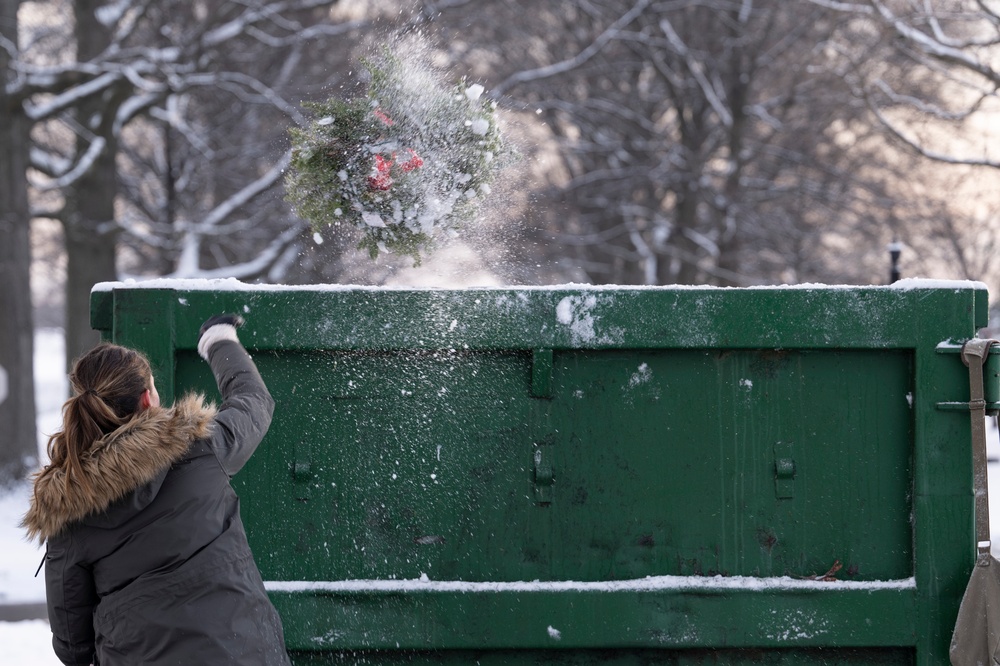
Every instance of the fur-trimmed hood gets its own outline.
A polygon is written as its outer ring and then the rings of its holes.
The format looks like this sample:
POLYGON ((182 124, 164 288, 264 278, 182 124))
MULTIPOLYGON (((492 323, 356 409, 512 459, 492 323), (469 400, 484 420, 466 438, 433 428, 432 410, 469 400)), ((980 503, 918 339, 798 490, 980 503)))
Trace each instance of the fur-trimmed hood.
POLYGON ((185 455, 193 441, 210 437, 216 407, 205 403, 202 395, 191 394, 181 399, 170 409, 156 408, 148 409, 127 424, 103 437, 81 458, 81 467, 91 485, 89 490, 73 479, 67 480, 67 471, 59 467, 36 475, 29 508, 21 524, 26 530, 30 540, 44 541, 56 535, 69 524, 93 514, 105 511, 111 504, 153 480, 185 455))

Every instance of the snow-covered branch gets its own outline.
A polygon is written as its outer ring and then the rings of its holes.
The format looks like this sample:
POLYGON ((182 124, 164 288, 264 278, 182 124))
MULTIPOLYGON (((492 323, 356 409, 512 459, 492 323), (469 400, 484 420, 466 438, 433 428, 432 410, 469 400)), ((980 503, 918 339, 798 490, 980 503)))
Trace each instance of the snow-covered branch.
POLYGON ((723 100, 725 93, 721 85, 717 85, 710 82, 705 74, 703 64, 700 58, 693 56, 688 47, 674 29, 669 19, 663 18, 660 22, 660 27, 674 51, 684 60, 687 68, 695 79, 704 94, 705 98, 716 113, 725 127, 731 128, 733 123, 733 117, 723 100))
POLYGON ((919 140, 909 135, 897 126, 895 122, 888 118, 876 104, 870 102, 869 106, 883 127, 895 138, 912 151, 926 158, 939 162, 949 164, 983 167, 1000 168, 1000 161, 987 158, 979 158, 961 157, 929 149, 919 140))
POLYGON ((1000 86, 1000 71, 983 62, 968 50, 948 45, 913 27, 898 17, 880 0, 871 0, 872 4, 880 16, 895 30, 897 34, 904 38, 917 49, 928 55, 963 68, 979 75, 996 86, 1000 86))
POLYGON ((589 45, 574 57, 546 66, 519 72, 509 77, 493 88, 491 94, 495 96, 499 96, 512 87, 522 83, 548 78, 577 68, 601 51, 606 44, 615 38, 622 29, 636 19, 646 8, 652 0, 639 0, 626 14, 621 17, 602 33, 589 45))
POLYGON ((231 216, 235 210, 244 205, 269 188, 281 178, 291 159, 291 151, 286 151, 281 160, 265 174, 229 197, 210 212, 201 223, 192 226, 197 233, 204 234, 231 216))
POLYGON ((236 211, 275 184, 281 177, 290 160, 290 150, 268 172, 221 203, 208 213, 202 221, 184 224, 180 253, 175 264, 176 268, 168 277, 187 278, 236 277, 242 279, 251 279, 264 274, 281 258, 286 249, 301 233, 305 227, 304 223, 298 220, 273 239, 266 248, 248 262, 207 270, 201 268, 200 259, 204 242, 207 238, 217 238, 225 234, 223 223, 233 217, 236 211))
POLYGON ((174 278, 195 278, 208 279, 232 277, 243 280, 254 279, 266 273, 281 257, 287 247, 301 234, 305 227, 304 223, 298 222, 273 239, 269 245, 254 258, 246 262, 213 269, 201 269, 198 260, 200 249, 200 237, 190 233, 185 239, 185 245, 175 271, 163 277, 174 278))
POLYGON ((930 27, 934 37, 937 41, 947 46, 961 49, 973 47, 990 46, 998 43, 996 34, 980 39, 959 39, 952 37, 947 34, 942 26, 938 16, 934 11, 929 0, 924 0, 924 13, 927 17, 927 22, 930 27))
POLYGON ((165 91, 159 92, 152 92, 141 95, 132 96, 120 105, 116 113, 112 128, 115 135, 119 135, 122 129, 127 123, 143 113, 153 108, 158 102, 162 101, 165 95, 165 91))
POLYGON ((151 116, 166 123, 177 131, 206 158, 211 159, 215 152, 198 131, 190 126, 185 115, 187 96, 173 95, 167 99, 166 108, 153 108, 149 111, 151 116))
POLYGON ((1000 10, 997 9, 987 4, 987 0, 976 0, 976 3, 985 16, 989 17, 995 25, 1000 25, 1000 10))
POLYGON ((328 6, 332 4, 329 0, 303 0, 295 2, 276 2, 264 5, 258 8, 249 9, 238 17, 208 31, 202 36, 201 45, 206 48, 217 48, 224 43, 245 33, 252 27, 264 21, 272 20, 279 17, 286 12, 298 11, 328 6))
MULTIPOLYGON (((1000 39, 1000 20, 981 2, 977 3, 981 11, 954 12, 946 14, 928 0, 915 0, 907 4, 916 13, 910 16, 897 13, 885 0, 869 0, 867 5, 826 0, 809 0, 813 4, 877 20, 897 36, 896 53, 908 59, 908 69, 918 68, 926 80, 954 85, 961 90, 961 94, 931 94, 929 85, 904 92, 887 81, 883 73, 871 78, 871 68, 848 50, 831 44, 850 66, 842 74, 858 98, 864 101, 888 135, 917 155, 942 163, 973 166, 1000 167, 1000 162, 989 157, 968 157, 930 148, 926 142, 906 129, 899 119, 890 118, 885 109, 890 107, 905 108, 927 120, 954 123, 972 118, 991 99, 996 99, 1000 81, 1000 70, 996 65, 1000 39), (954 25, 963 21, 972 37, 958 38, 948 35, 946 21, 954 25), (944 108, 943 99, 961 99, 961 107, 944 108), (969 29, 969 22, 979 24, 975 30, 969 29)), ((915 76, 903 81, 911 82, 915 76)))
POLYGON ((51 178, 57 178, 65 174, 72 166, 72 161, 64 157, 42 149, 36 146, 32 146, 29 152, 30 166, 51 178))
POLYGON ((860 14, 864 15, 872 13, 872 9, 869 5, 849 2, 845 2, 834 0, 807 0, 813 4, 826 9, 831 9, 836 11, 860 14))
POLYGON ((964 120, 968 118, 981 108, 987 97, 983 95, 978 96, 976 100, 960 111, 950 111, 912 95, 904 95, 897 93, 884 79, 879 79, 872 84, 884 94, 892 104, 906 106, 916 110, 923 114, 945 121, 952 122, 964 120))
POLYGON ((11 68, 18 74, 17 83, 8 86, 8 91, 26 98, 40 94, 49 94, 60 95, 68 92, 78 86, 91 86, 102 77, 111 76, 126 77, 126 72, 151 74, 159 71, 161 63, 148 57, 152 51, 148 49, 130 56, 119 53, 119 60, 111 59, 98 59, 88 62, 74 62, 56 66, 41 66, 20 60, 12 63, 11 68))
POLYGON ((156 0, 118 0, 102 7, 97 15, 98 20, 104 25, 109 27, 113 26, 114 32, 113 37, 106 53, 115 53, 135 32, 142 23, 150 6, 154 4, 156 0))
POLYGON ((68 187, 89 171, 106 148, 106 140, 101 137, 93 137, 86 151, 78 160, 71 170, 49 182, 32 182, 32 186, 37 188, 41 191, 45 191, 68 187))
POLYGON ((657 284, 658 278, 658 256, 644 239, 642 234, 634 225, 630 225, 629 232, 629 237, 632 243, 642 260, 643 266, 644 284, 649 285, 653 285, 657 284))
POLYGON ((242 87, 254 91, 267 103, 283 112, 296 123, 303 124, 307 122, 306 118, 302 115, 297 106, 291 104, 272 89, 253 77, 237 72, 221 72, 216 75, 220 81, 237 83, 242 87))
POLYGON ((69 89, 42 104, 37 105, 25 103, 25 113, 32 121, 38 121, 53 117, 62 111, 77 104, 82 100, 100 93, 121 81, 121 75, 117 73, 107 72, 93 79, 69 89))
POLYGON ((282 48, 308 40, 344 35, 372 24, 371 20, 366 19, 333 24, 320 24, 307 27, 292 34, 281 36, 275 36, 256 27, 247 28, 247 34, 266 46, 273 48, 282 48))
POLYGON ((18 56, 18 48, 13 42, 4 35, 0 34, 0 48, 7 52, 8 57, 12 61, 16 60, 18 56))

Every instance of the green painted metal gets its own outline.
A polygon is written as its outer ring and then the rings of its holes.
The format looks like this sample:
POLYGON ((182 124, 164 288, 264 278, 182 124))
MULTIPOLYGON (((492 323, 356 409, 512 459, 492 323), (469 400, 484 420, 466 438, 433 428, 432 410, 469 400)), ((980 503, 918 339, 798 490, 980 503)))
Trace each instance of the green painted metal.
MULTIPOLYGON (((905 283, 899 287, 714 289, 569 287, 449 290, 251 287, 232 282, 155 282, 148 285, 102 284, 92 295, 92 322, 104 337, 148 352, 164 401, 189 390, 213 391, 211 375, 195 353, 198 324, 213 313, 236 310, 248 318, 240 333, 277 400, 274 424, 260 450, 235 480, 249 534, 297 665, 354 659, 366 663, 678 663, 946 664, 952 624, 974 560, 971 464, 967 372, 956 350, 986 324, 988 296, 979 283, 905 283)), ((1000 396, 996 366, 985 370, 991 396, 1000 396)))

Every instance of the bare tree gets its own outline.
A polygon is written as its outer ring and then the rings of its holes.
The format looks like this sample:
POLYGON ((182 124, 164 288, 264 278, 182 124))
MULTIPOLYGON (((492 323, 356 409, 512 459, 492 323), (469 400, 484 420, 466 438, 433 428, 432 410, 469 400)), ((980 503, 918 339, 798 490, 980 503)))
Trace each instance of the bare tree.
POLYGON ((862 2, 834 2, 827 0, 810 1, 844 14, 843 28, 829 42, 836 55, 835 66, 849 85, 854 98, 864 103, 888 140, 923 163, 912 173, 937 183, 949 183, 943 190, 951 205, 937 206, 925 202, 924 208, 934 208, 934 215, 923 215, 912 209, 900 234, 912 248, 921 267, 937 261, 945 264, 953 275, 992 282, 1000 282, 1000 271, 994 262, 992 238, 998 230, 997 211, 1000 199, 996 196, 1000 165, 996 124, 983 121, 1000 108, 1000 14, 996 3, 979 0, 869 0, 862 2), (979 182, 978 190, 967 185, 979 182))
POLYGON ((33 376, 32 372, 33 336, 29 273, 31 256, 28 221, 30 217, 26 175, 30 149, 30 123, 23 115, 6 111, 19 103, 16 89, 20 75, 16 68, 20 2, 4 0, 0 5, 0 71, 4 72, 0 85, 0 153, 4 156, 0 163, 0 285, 0 354, 0 420, 4 425, 3 444, 0 448, 0 486, 5 486, 23 476, 36 452, 36 436, 33 376))
MULTIPOLYGON (((332 1, 306 0, 211 3, 207 5, 173 2, 125 1, 111 4, 89 0, 73 3, 33 3, 36 12, 47 12, 50 17, 18 35, 17 2, 5 2, 2 49, 5 80, 2 109, 5 156, 3 178, 3 224, 0 230, 6 276, 0 306, 14 317, 5 317, 2 364, 13 369, 12 394, 0 407, 11 410, 11 424, 0 437, 0 456, 15 478, 24 470, 21 458, 35 447, 31 341, 28 224, 33 214, 62 221, 68 259, 67 301, 67 359, 72 359, 92 344, 94 335, 89 326, 89 294, 93 283, 116 279, 117 250, 124 227, 117 210, 123 205, 122 147, 139 138, 138 126, 158 121, 181 137, 196 139, 184 114, 173 113, 196 91, 220 91, 278 109, 285 119, 294 118, 294 105, 276 95, 267 83, 238 69, 238 52, 247 43, 288 48, 297 43, 338 34, 345 29, 328 21, 332 1), (59 196, 37 198, 45 205, 28 211, 28 188, 59 196), (30 185, 24 174, 33 174, 30 185)), ((278 182, 284 149, 257 155, 225 185, 204 193, 183 227, 188 238, 177 255, 177 265, 196 266, 201 240, 220 228, 278 182)), ((272 233, 267 242, 287 245, 296 221, 284 217, 284 228, 272 233)), ((263 252, 274 263, 281 251, 263 252)))
POLYGON ((943 127, 959 128, 985 106, 997 100, 1000 78, 997 58, 1000 51, 1000 14, 995 3, 978 0, 889 1, 881 0, 854 3, 810 0, 815 4, 841 11, 869 29, 839 35, 840 56, 847 65, 845 72, 858 96, 865 100, 883 127, 897 140, 921 156, 945 163, 977 166, 1000 167, 1000 155, 961 154, 941 147, 933 135, 943 127), (930 95, 930 90, 946 90, 946 95, 930 95))
POLYGON ((547 2, 552 24, 545 28, 561 38, 538 53, 537 66, 511 74, 494 89, 540 109, 560 140, 571 177, 569 184, 551 192, 561 204, 559 217, 549 221, 556 240, 572 247, 574 277, 598 282, 751 284, 817 278, 830 272, 828 236, 831 228, 854 234, 889 223, 888 215, 870 202, 885 200, 884 175, 856 168, 870 159, 873 147, 860 140, 846 146, 840 135, 846 131, 866 134, 864 104, 850 104, 846 85, 825 66, 828 55, 822 47, 843 18, 838 12, 802 3, 733 1, 657 3, 641 0, 602 3, 547 2))
MULTIPOLYGON (((73 4, 73 32, 66 35, 76 55, 57 65, 27 65, 25 114, 51 137, 73 136, 71 147, 62 141, 39 145, 32 165, 44 176, 36 184, 42 188, 56 188, 64 194, 62 209, 45 212, 60 219, 65 227, 68 259, 67 354, 71 359, 94 342, 89 326, 89 290, 95 282, 116 279, 116 252, 122 232, 128 230, 131 238, 156 236, 148 222, 167 223, 184 242, 159 239, 160 246, 174 245, 174 260, 182 270, 197 266, 201 240, 217 232, 227 220, 279 181, 283 150, 245 155, 246 169, 227 169, 233 177, 198 183, 200 191, 187 202, 195 207, 182 208, 173 191, 159 200, 165 205, 151 218, 134 214, 143 208, 133 207, 127 220, 116 215, 124 194, 136 195, 135 181, 144 178, 135 172, 123 173, 121 155, 134 153, 133 143, 148 140, 150 123, 158 123, 171 147, 168 171, 176 166, 173 156, 190 141, 200 150, 205 150, 204 132, 194 130, 184 112, 203 113, 207 110, 188 100, 222 97, 245 99, 277 109, 283 124, 295 119, 295 106, 281 97, 261 78, 267 58, 244 61, 240 56, 250 44, 278 59, 295 43, 343 31, 326 20, 332 3, 313 0, 244 3, 226 2, 211 4, 126 2, 109 5, 92 0, 73 4), (134 234, 123 223, 138 222, 134 234)), ((287 244, 289 234, 272 231, 270 241, 287 244)), ((39 63, 52 54, 48 49, 24 61, 39 63)), ((235 151, 226 151, 224 156, 232 160, 235 151)), ((230 274, 251 274, 234 268, 230 274)))

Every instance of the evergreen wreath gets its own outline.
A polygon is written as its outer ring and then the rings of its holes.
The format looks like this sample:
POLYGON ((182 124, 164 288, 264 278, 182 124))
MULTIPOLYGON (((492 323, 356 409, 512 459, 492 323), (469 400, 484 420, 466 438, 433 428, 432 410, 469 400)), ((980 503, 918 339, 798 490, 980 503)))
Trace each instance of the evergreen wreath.
POLYGON ((361 61, 370 76, 366 96, 345 100, 335 98, 305 105, 314 115, 306 126, 291 128, 292 155, 290 168, 285 178, 286 198, 317 233, 329 226, 351 225, 363 233, 358 247, 366 249, 374 260, 382 250, 411 256, 418 265, 438 232, 454 235, 463 224, 473 219, 497 174, 516 154, 504 144, 497 120, 495 103, 483 98, 484 86, 462 82, 449 89, 433 73, 409 65, 386 50, 376 59, 361 61))

